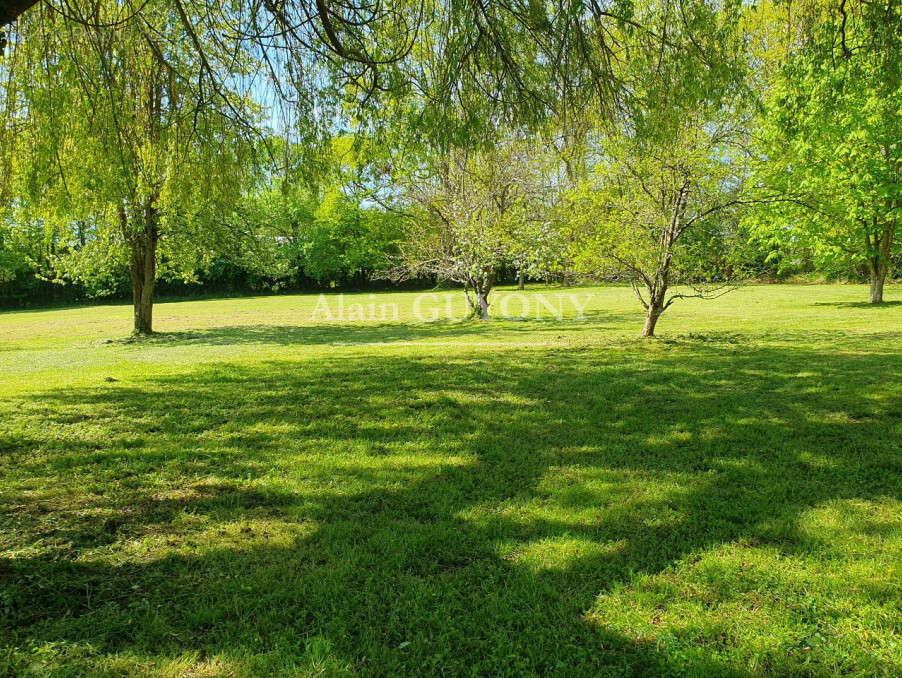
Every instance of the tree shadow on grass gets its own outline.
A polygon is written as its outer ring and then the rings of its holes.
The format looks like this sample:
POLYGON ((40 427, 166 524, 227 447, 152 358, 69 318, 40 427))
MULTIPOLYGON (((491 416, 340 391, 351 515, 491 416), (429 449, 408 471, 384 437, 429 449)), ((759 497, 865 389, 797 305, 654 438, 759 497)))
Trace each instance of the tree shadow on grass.
POLYGON ((406 322, 293 325, 250 325, 224 326, 198 330, 158 332, 149 337, 131 337, 107 342, 112 344, 165 345, 193 344, 198 345, 271 344, 281 345, 362 344, 477 338, 490 334, 495 338, 499 335, 515 336, 522 334, 536 335, 569 332, 580 330, 603 329, 629 322, 639 325, 641 318, 639 314, 615 314, 593 310, 585 312, 583 319, 537 319, 509 320, 494 318, 489 321, 474 320, 406 322))
MULTIPOLYGON (((74 655, 56 655, 53 669, 100 674, 112 656, 153 663, 183 657, 224 662, 221 674, 276 675, 350 672, 365 675, 696 675, 700 676, 833 675, 829 659, 785 645, 758 655, 724 624, 692 636, 688 646, 616 631, 619 611, 602 607, 611 624, 588 613, 604 596, 728 544, 753 544, 799 558, 820 547, 798 530, 798 517, 825 502, 902 498, 902 467, 895 435, 902 420, 900 393, 877 388, 902 371, 902 358, 760 349, 705 342, 659 353, 534 349, 457 359, 426 357, 271 362, 260 367, 210 365, 186 377, 151 379, 141 385, 49 392, 20 405, 30 437, 4 461, 15 477, 2 496, 6 550, 24 554, 0 559, 4 645, 19 648, 73 646, 74 655), (103 412, 102 426, 77 415, 103 412)), ((855 659, 862 674, 893 673, 884 659, 855 659)))
POLYGON ((865 301, 857 301, 853 302, 849 301, 825 302, 814 302, 813 306, 828 306, 838 308, 872 309, 877 310, 892 307, 902 306, 902 300, 893 300, 889 301, 884 301, 880 303, 872 303, 865 301))

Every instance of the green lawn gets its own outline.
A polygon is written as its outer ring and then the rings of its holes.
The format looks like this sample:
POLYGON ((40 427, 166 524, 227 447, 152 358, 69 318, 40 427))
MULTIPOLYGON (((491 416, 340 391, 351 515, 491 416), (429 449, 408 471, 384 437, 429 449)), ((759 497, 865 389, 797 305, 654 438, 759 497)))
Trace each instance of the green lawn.
POLYGON ((0 675, 81 676, 891 676, 902 674, 902 303, 869 308, 861 286, 753 286, 712 301, 679 301, 661 318, 658 341, 637 340, 643 317, 628 288, 544 289, 544 293, 590 295, 583 322, 568 304, 564 321, 416 322, 413 293, 345 296, 344 303, 397 303, 398 322, 313 322, 317 295, 164 303, 156 309, 157 339, 129 343, 130 307, 108 306, 0 314, 0 675))

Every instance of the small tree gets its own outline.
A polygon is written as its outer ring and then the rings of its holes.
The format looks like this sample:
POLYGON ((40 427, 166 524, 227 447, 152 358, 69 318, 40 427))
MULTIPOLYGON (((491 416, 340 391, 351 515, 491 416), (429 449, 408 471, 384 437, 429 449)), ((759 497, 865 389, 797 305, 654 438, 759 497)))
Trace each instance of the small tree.
POLYGON ((659 317, 677 299, 691 297, 710 298, 730 288, 727 284, 707 282, 687 236, 718 229, 725 211, 739 203, 740 184, 732 164, 719 157, 720 135, 711 134, 700 125, 688 125, 674 145, 637 144, 635 140, 606 138, 606 159, 595 171, 594 178, 575 193, 573 199, 574 225, 578 232, 576 258, 578 267, 582 272, 600 277, 628 279, 647 314, 641 337, 653 337, 659 317))
POLYGON ((745 129, 739 73, 730 61, 739 55, 731 27, 736 19, 730 13, 693 5, 689 15, 672 15, 673 7, 667 2, 648 4, 639 20, 653 29, 623 37, 631 53, 622 75, 628 93, 617 117, 600 125, 600 154, 589 178, 571 196, 574 255, 578 270, 590 275, 628 279, 647 314, 642 337, 653 337, 659 317, 677 299, 690 296, 710 297, 728 288, 721 284, 703 284, 686 234, 715 228, 722 224, 726 213, 744 202, 742 195, 745 164, 737 149, 745 129), (676 284, 691 284, 691 290, 671 291, 676 284))
POLYGON ((512 142, 484 151, 458 149, 440 158, 430 170, 410 173, 403 181, 403 200, 409 207, 406 230, 397 264, 387 274, 393 278, 430 276, 464 285, 467 301, 474 314, 483 320, 489 317, 489 296, 504 266, 516 266, 521 270, 535 272, 539 266, 539 260, 525 256, 530 244, 517 237, 529 233, 536 235, 541 229, 546 188, 540 163, 524 144, 512 142))

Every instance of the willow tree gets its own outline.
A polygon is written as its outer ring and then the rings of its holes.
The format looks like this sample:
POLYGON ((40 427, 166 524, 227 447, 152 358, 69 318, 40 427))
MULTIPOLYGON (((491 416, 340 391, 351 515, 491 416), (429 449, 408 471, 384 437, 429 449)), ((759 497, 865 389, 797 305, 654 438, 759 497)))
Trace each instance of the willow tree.
MULTIPOLYGON (((277 0, 71 0, 58 4, 47 0, 9 0, 0 7, 0 38, 20 19, 16 32, 27 32, 31 14, 51 8, 65 24, 114 29, 148 22, 155 12, 169 12, 181 22, 185 49, 195 52, 211 81, 216 81, 211 63, 242 50, 256 54, 271 74, 278 97, 309 112, 319 83, 316 69, 323 67, 364 103, 373 102, 375 94, 407 92, 411 86, 436 105, 434 111, 464 104, 463 90, 478 92, 483 98, 527 117, 546 114, 555 97, 583 100, 598 93, 603 105, 608 105, 615 88, 611 70, 612 38, 618 25, 632 22, 632 3, 588 0, 508 0, 504 2, 425 0, 299 0, 292 2, 277 0)), ((228 73, 220 73, 220 84, 230 81, 228 73)), ((433 126, 442 135, 449 131, 441 126, 433 126)))
POLYGON ((6 156, 14 187, 8 192, 18 220, 42 224, 59 242, 53 268, 71 278, 92 278, 114 267, 128 267, 133 295, 135 333, 152 333, 155 282, 161 273, 188 275, 219 245, 234 237, 229 216, 247 177, 253 146, 244 124, 254 116, 247 98, 237 90, 243 70, 250 66, 240 54, 228 64, 234 88, 228 91, 208 76, 210 70, 227 66, 199 59, 180 17, 163 5, 153 12, 149 3, 144 9, 146 21, 104 27, 103 3, 93 24, 85 25, 65 20, 44 8, 23 18, 6 62, 10 80, 18 82, 7 102, 6 123, 17 131, 7 137, 6 156))

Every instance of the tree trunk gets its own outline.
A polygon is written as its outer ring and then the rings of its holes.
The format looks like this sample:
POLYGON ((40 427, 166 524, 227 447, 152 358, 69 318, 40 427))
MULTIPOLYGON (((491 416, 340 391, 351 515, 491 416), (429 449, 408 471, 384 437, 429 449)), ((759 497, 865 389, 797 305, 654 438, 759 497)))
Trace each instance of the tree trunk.
POLYGON ((525 290, 525 276, 523 272, 519 270, 518 275, 518 290, 525 290))
POLYGON ((489 305, 488 297, 494 285, 495 277, 493 273, 482 280, 474 282, 474 293, 476 306, 474 310, 478 315, 481 320, 485 320, 489 319, 489 305))
POLYGON ((642 338, 649 338, 654 337, 655 326, 658 320, 663 311, 663 304, 654 301, 649 304, 645 323, 641 335, 642 338))
MULTIPOLYGON (((654 338, 657 321, 673 300, 667 301, 666 297, 669 284, 669 275, 676 241, 685 228, 683 224, 683 219, 690 188, 690 179, 686 176, 679 190, 673 212, 667 226, 660 235, 659 246, 659 264, 652 279, 645 278, 646 287, 649 295, 647 304, 643 301, 647 314, 644 326, 640 336, 644 338, 654 338)), ((634 288, 641 299, 638 288, 634 288)))
POLYGON ((875 304, 879 304, 883 302, 883 293, 885 281, 888 273, 888 266, 882 259, 878 258, 870 260, 870 303, 875 304))
POLYGON ((477 308, 478 313, 481 320, 485 320, 489 318, 489 312, 488 291, 481 290, 477 290, 476 294, 477 308))
POLYGON ((669 269, 669 260, 667 260, 663 269, 659 271, 652 284, 647 287, 648 295, 648 303, 643 302, 647 312, 646 319, 640 336, 643 338, 651 338, 655 336, 655 331, 656 325, 661 315, 669 305, 666 301, 666 294, 668 289, 669 269))
POLYGON ((156 252, 158 237, 155 221, 155 209, 148 207, 145 211, 145 225, 141 234, 131 238, 130 274, 133 294, 134 321, 133 330, 135 334, 148 335, 153 333, 152 317, 155 287, 156 269, 156 252))
POLYGON ((895 222, 891 221, 872 234, 865 234, 865 244, 868 251, 868 259, 870 278, 870 303, 879 304, 883 302, 883 288, 890 269, 890 262, 895 233, 895 222))

